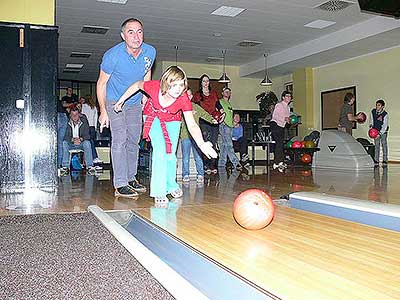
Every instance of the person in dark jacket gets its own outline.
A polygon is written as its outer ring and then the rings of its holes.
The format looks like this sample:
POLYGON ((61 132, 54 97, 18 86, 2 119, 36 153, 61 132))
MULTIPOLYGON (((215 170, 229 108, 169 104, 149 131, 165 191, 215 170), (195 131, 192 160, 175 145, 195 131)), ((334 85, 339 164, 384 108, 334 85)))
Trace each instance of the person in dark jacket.
POLYGON ((374 160, 376 165, 379 165, 380 151, 381 145, 383 152, 383 160, 382 162, 383 166, 387 165, 388 159, 388 153, 387 138, 389 127, 389 116, 385 109, 385 103, 383 99, 376 100, 376 108, 372 109, 371 114, 370 123, 370 127, 377 129, 379 133, 378 137, 374 139, 375 145, 375 153, 374 160))
POLYGON ((61 173, 68 172, 70 163, 69 158, 69 150, 78 149, 83 150, 86 163, 86 167, 89 173, 94 173, 95 169, 93 166, 93 160, 90 139, 89 129, 89 125, 86 117, 82 117, 76 105, 75 107, 71 108, 69 121, 67 127, 63 141, 63 149, 62 166, 61 173))
POLYGON ((339 119, 338 130, 344 132, 346 132, 352 135, 352 132, 353 124, 358 121, 360 117, 358 115, 354 115, 353 112, 353 105, 355 101, 355 96, 351 93, 346 93, 343 101, 344 103, 341 109, 339 119))

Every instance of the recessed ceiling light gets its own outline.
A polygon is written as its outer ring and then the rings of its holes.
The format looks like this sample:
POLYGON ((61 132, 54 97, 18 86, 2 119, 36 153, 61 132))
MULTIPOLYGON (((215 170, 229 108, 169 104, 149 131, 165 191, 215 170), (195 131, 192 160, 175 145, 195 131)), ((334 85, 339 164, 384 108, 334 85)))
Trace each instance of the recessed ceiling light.
POLYGON ((98 0, 96 1, 101 2, 114 3, 117 4, 126 4, 127 0, 98 0))
POLYGON ((316 21, 313 21, 304 25, 304 27, 314 28, 318 29, 322 29, 333 25, 337 23, 332 21, 318 20, 314 20, 316 21))
POLYGON ((109 29, 109 27, 97 26, 88 25, 84 25, 81 31, 81 32, 85 33, 98 34, 105 34, 109 29))
POLYGON ((225 6, 221 6, 221 7, 217 9, 210 14, 214 15, 231 17, 235 17, 247 9, 234 7, 225 6))
POLYGON ((70 63, 66 64, 65 68, 68 69, 82 69, 84 65, 85 64, 77 64, 70 63))
POLYGON ((213 36, 216 37, 221 37, 222 35, 222 33, 218 32, 213 33, 213 36))
POLYGON ((237 46, 246 47, 251 47, 262 44, 262 42, 258 41, 246 40, 244 40, 242 41, 237 44, 237 46))
POLYGON ((84 52, 71 52, 70 57, 81 58, 88 58, 90 57, 92 53, 84 52))

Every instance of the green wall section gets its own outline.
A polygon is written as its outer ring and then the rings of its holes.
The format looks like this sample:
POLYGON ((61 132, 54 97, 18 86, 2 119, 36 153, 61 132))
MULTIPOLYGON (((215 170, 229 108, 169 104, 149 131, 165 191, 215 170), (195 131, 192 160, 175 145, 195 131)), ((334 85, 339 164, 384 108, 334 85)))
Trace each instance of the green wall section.
POLYGON ((0 21, 4 22, 17 23, 25 23, 39 25, 48 25, 55 26, 55 0, 0 0, 0 21))

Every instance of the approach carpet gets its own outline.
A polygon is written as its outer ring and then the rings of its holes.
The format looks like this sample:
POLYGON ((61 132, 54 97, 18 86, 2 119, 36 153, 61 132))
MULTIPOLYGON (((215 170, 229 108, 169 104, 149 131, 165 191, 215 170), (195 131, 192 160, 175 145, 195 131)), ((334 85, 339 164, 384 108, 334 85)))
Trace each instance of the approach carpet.
POLYGON ((138 299, 174 299, 155 279, 150 273, 141 266, 138 262, 101 224, 91 213, 82 213, 78 214, 65 214, 17 216, 0 217, 0 299, 14 299, 18 300, 33 299, 138 299))

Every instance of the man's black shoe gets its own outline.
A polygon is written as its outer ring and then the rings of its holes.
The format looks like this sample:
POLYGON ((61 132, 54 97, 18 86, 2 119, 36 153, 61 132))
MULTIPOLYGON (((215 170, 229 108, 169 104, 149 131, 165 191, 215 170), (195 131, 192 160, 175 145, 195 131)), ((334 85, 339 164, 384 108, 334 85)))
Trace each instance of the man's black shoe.
POLYGON ((139 196, 138 192, 137 192, 133 190, 128 186, 124 186, 122 187, 116 188, 115 193, 115 197, 122 197, 135 198, 139 196))
POLYGON ((136 192, 141 193, 147 192, 146 191, 146 187, 142 185, 135 179, 133 181, 129 181, 128 184, 128 186, 136 192))

